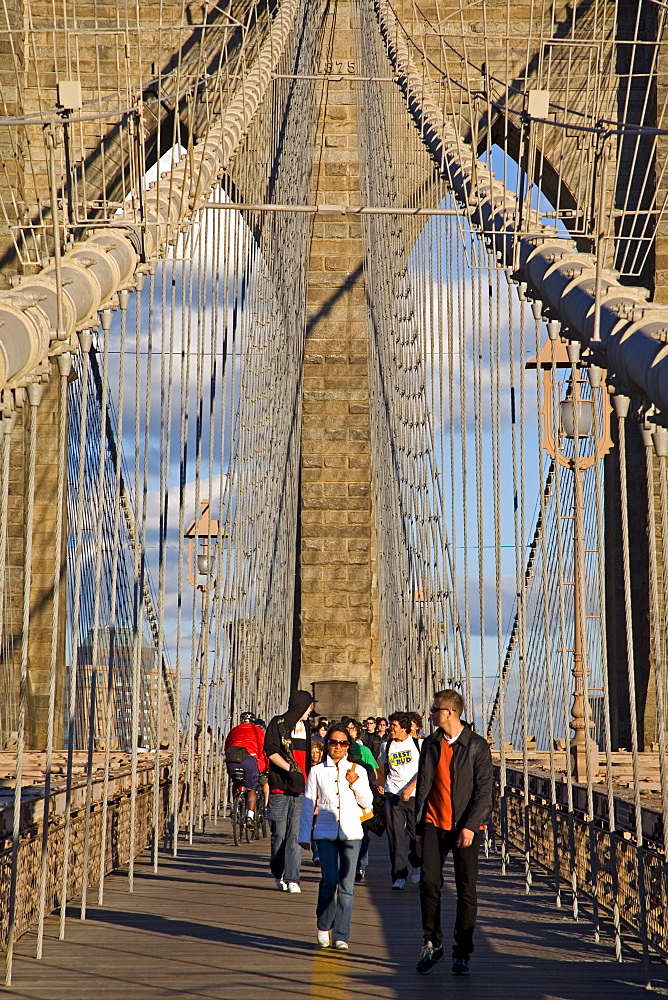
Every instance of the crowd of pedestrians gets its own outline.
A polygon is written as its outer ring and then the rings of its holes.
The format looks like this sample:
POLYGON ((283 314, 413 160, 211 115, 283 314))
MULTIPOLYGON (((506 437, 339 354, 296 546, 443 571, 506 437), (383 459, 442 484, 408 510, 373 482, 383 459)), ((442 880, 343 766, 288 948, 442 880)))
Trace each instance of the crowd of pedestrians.
POLYGON ((300 894, 302 851, 309 850, 321 873, 316 910, 317 942, 322 948, 348 949, 355 885, 365 880, 372 832, 379 836, 386 831, 393 891, 403 891, 407 884, 419 885, 424 942, 416 966, 417 973, 428 974, 444 957, 441 909, 444 861, 452 853, 457 897, 451 971, 458 976, 468 975, 477 911, 476 889, 480 840, 491 807, 492 767, 489 744, 463 720, 464 702, 457 690, 437 691, 430 709, 431 733, 425 736, 422 717, 416 711, 394 712, 389 718, 369 716, 360 722, 347 716, 334 721, 322 716, 309 725, 314 699, 307 691, 292 691, 286 711, 270 720, 260 741, 251 714, 246 712, 225 742, 228 770, 243 767, 248 785, 248 814, 252 822, 260 773, 268 775, 268 817, 271 833, 270 868, 278 890, 300 894))

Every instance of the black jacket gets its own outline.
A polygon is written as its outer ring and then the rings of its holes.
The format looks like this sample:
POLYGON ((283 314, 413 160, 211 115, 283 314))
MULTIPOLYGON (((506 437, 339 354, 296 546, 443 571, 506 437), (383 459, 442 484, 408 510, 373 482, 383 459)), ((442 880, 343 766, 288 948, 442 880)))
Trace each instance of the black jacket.
POLYGON ((271 719, 266 730, 264 742, 264 750, 267 756, 278 752, 290 765, 290 770, 286 771, 270 761, 269 782, 270 790, 279 790, 287 794, 300 794, 304 792, 305 786, 304 776, 294 757, 293 749, 297 749, 305 752, 305 760, 307 775, 311 764, 311 741, 310 726, 305 721, 305 738, 299 746, 294 747, 291 734, 297 723, 313 700, 309 692, 299 691, 291 692, 287 711, 271 719))
MULTIPOLYGON (((464 722, 464 729, 453 745, 453 783, 452 792, 455 828, 459 830, 465 827, 476 832, 486 822, 491 806, 493 775, 490 747, 485 739, 472 731, 468 724, 464 722)), ((428 797, 438 765, 444 733, 440 728, 424 740, 419 763, 416 791, 416 829, 419 834, 424 833, 424 819, 428 797)))
POLYGON ((379 757, 381 742, 381 737, 377 732, 371 733, 365 732, 362 736, 362 741, 366 747, 370 750, 376 760, 378 761, 379 757))

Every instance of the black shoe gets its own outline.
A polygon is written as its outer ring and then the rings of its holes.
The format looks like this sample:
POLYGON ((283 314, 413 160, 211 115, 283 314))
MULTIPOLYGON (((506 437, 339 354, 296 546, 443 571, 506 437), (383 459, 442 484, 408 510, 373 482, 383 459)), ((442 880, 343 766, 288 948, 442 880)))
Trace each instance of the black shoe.
POLYGON ((365 881, 366 873, 366 869, 357 869, 355 877, 355 883, 361 883, 365 881))
POLYGON ((454 956, 452 964, 452 974, 458 976, 469 976, 469 967, 468 960, 460 956, 454 956))
POLYGON ((256 827, 255 820, 254 816, 247 816, 245 824, 247 830, 251 831, 255 831, 256 827))
POLYGON ((426 942, 420 954, 419 960, 416 965, 416 971, 420 974, 426 975, 432 971, 435 965, 442 961, 444 957, 443 947, 433 948, 431 942, 426 942))

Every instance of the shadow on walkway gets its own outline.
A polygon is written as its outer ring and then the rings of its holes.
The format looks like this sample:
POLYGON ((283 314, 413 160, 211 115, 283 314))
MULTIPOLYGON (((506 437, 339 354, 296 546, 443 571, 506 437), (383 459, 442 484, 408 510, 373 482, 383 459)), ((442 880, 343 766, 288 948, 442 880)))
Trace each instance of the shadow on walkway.
MULTIPOLYGON (((1 993, 30 1000, 224 1000, 236 996, 249 1000, 427 1000, 628 1000, 645 995, 639 955, 628 949, 629 961, 616 965, 609 934, 600 945, 594 945, 589 921, 574 922, 568 911, 555 909, 547 884, 538 878, 530 895, 525 896, 523 871, 517 863, 502 877, 497 858, 482 860, 479 921, 470 979, 453 978, 447 959, 428 977, 418 976, 414 968, 421 944, 418 888, 410 885, 402 892, 391 891, 386 839, 374 840, 367 883, 357 888, 350 951, 343 954, 318 950, 315 944, 315 905, 319 871, 305 858, 301 895, 276 892, 268 867, 268 840, 234 848, 226 822, 181 846, 179 857, 163 854, 157 875, 147 862, 135 867, 135 892, 127 893, 127 876, 119 872, 107 879, 104 908, 90 907, 84 923, 75 904, 69 906, 65 942, 59 942, 57 916, 46 922, 44 960, 34 960, 35 936, 29 933, 18 942, 13 989, 1 993)), ((443 922, 449 936, 454 913, 451 866, 448 862, 443 922)), ((660 995, 668 995, 666 968, 658 963, 651 968, 660 995)))
MULTIPOLYGON (((446 958, 428 977, 416 975, 414 968, 422 942, 418 886, 409 886, 401 893, 391 890, 385 869, 379 879, 382 862, 379 855, 388 850, 385 838, 374 846, 374 874, 368 890, 382 920, 382 928, 389 954, 397 958, 398 995, 407 1000, 428 995, 444 995, 462 1000, 625 1000, 647 995, 639 952, 635 946, 624 948, 624 962, 616 963, 610 925, 603 926, 600 944, 595 944, 590 913, 575 923, 570 909, 558 909, 546 880, 536 873, 530 895, 525 893, 523 860, 512 859, 506 875, 501 874, 499 857, 481 858, 479 889, 479 913, 475 939, 476 949, 470 963, 471 973, 469 978, 452 977, 449 961, 456 899, 451 859, 446 860, 443 899, 443 921, 446 958), (404 919, 396 919, 400 911, 404 919)), ((668 973, 664 964, 655 959, 651 967, 652 981, 660 994, 668 995, 668 973)))

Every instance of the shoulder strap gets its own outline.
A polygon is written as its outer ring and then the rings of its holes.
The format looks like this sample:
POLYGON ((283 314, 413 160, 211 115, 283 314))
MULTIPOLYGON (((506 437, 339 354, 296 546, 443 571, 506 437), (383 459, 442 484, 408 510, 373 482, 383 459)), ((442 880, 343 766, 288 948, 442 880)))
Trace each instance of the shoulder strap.
POLYGON ((419 752, 420 750, 420 745, 419 740, 417 737, 413 736, 412 738, 415 745, 418 750, 419 752))

